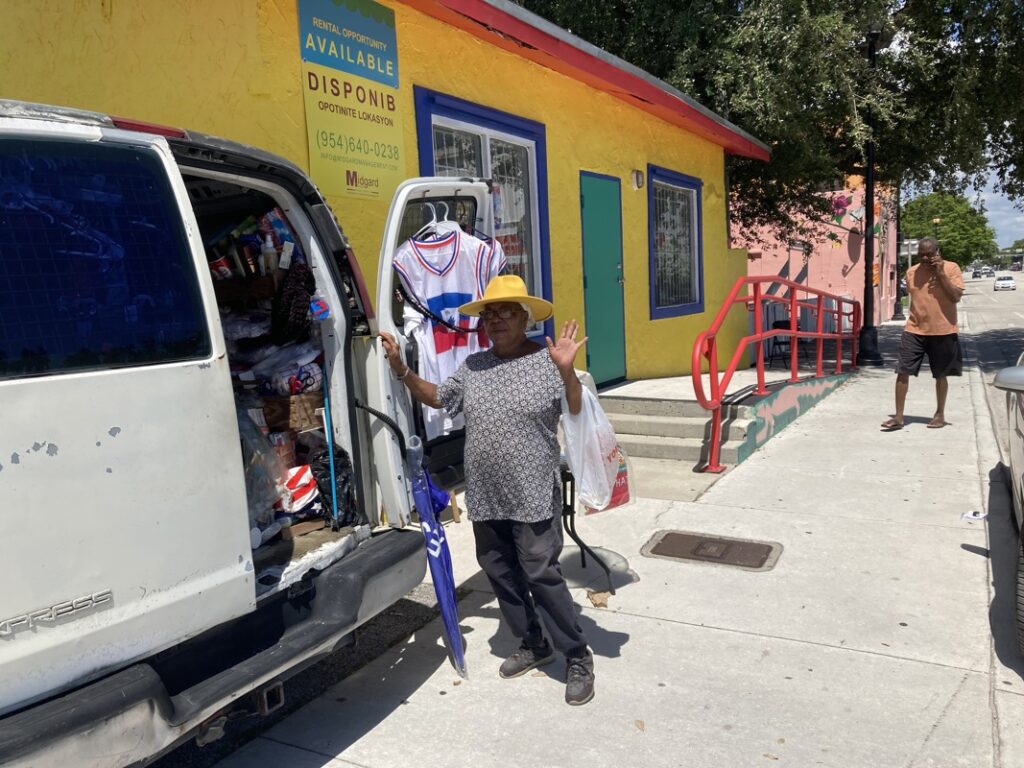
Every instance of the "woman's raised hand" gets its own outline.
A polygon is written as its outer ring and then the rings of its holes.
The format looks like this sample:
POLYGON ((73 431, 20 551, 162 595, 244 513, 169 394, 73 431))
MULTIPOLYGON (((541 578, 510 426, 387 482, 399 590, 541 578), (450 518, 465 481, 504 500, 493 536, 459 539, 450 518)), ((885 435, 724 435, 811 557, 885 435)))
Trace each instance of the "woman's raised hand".
POLYGON ((560 371, 571 371, 578 351, 587 343, 587 336, 578 342, 575 338, 579 328, 577 321, 571 320, 564 323, 556 342, 549 337, 545 337, 548 351, 553 362, 560 371))

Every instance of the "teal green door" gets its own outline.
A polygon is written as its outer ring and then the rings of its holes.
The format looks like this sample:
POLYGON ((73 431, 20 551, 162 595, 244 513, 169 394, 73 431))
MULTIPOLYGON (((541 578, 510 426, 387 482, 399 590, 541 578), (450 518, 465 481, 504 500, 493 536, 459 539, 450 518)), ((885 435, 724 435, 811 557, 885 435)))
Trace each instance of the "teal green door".
POLYGON ((625 357, 621 201, 620 182, 617 178, 582 172, 580 178, 582 225, 583 273, 586 333, 589 338, 587 346, 587 362, 588 370, 598 385, 624 379, 626 374, 625 357))

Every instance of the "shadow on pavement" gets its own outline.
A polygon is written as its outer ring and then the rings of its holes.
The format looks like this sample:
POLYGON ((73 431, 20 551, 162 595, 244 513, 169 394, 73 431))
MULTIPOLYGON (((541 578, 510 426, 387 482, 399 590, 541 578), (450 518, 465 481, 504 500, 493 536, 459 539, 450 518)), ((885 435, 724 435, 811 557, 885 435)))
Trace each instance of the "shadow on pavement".
MULTIPOLYGON (((973 332, 971 338, 978 351, 978 360, 968 361, 965 357, 965 363, 974 362, 985 374, 993 374, 1004 367, 1015 366, 1020 353, 1024 350, 1024 328, 1012 327, 973 332)), ((964 349, 965 354, 969 351, 964 349)))
MULTIPOLYGON (((609 577, 590 555, 581 556, 581 550, 574 546, 568 546, 563 550, 560 560, 561 570, 570 589, 585 587, 598 591, 609 589, 609 577)), ((612 550, 592 545, 591 550, 598 555, 609 569, 611 585, 617 590, 639 581, 639 576, 632 570, 626 557, 612 550)))
MULTIPOLYGON (((460 602, 460 618, 479 617, 496 621, 497 629, 487 641, 493 658, 493 669, 471 670, 471 674, 496 675, 498 667, 519 645, 519 641, 509 631, 496 604, 489 604, 495 599, 492 592, 475 591, 460 602)), ((600 658, 615 658, 620 656, 622 647, 630 640, 630 634, 610 631, 603 628, 587 614, 578 613, 578 621, 594 656, 600 658)), ((558 681, 565 681, 565 660, 559 656, 554 663, 537 670, 531 674, 541 674, 558 681)), ((472 628, 462 625, 467 647, 475 640, 471 637, 472 628)), ((549 620, 545 612, 540 608, 542 623, 549 620)))
POLYGON ((990 624, 996 656, 1002 664, 1024 679, 1024 657, 1018 645, 1017 628, 1017 597, 1016 593, 1018 554, 1020 543, 1012 511, 1012 501, 1008 485, 1005 466, 999 463, 989 471, 988 529, 990 548, 989 553, 994 592, 989 612, 990 624))

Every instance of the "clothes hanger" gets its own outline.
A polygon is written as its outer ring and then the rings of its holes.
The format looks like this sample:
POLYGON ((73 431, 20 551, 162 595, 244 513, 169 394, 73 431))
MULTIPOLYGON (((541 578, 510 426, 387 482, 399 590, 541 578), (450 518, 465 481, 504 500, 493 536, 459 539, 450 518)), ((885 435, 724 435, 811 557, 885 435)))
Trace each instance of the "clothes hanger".
POLYGON ((432 216, 431 221, 426 224, 418 230, 412 235, 412 239, 420 239, 424 235, 432 231, 435 231, 438 223, 437 218, 437 212, 433 203, 428 202, 424 202, 423 205, 430 209, 432 216))
POLYGON ((461 231, 461 227, 457 221, 448 220, 449 207, 448 203, 442 200, 438 202, 438 206, 443 206, 442 221, 439 222, 436 228, 437 236, 457 231, 461 231))

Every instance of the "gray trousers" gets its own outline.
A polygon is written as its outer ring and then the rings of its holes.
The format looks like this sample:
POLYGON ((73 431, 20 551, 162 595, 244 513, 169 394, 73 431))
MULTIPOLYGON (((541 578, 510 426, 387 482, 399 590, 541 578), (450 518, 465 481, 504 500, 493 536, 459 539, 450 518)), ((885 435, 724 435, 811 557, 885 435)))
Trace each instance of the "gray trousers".
POLYGON ((540 522, 486 521, 473 523, 478 562, 488 578, 497 598, 501 612, 512 632, 525 646, 536 649, 545 645, 537 607, 542 608, 550 619, 546 624, 554 648, 571 659, 589 655, 586 640, 578 623, 575 606, 559 565, 559 558, 562 548, 562 536, 559 517, 540 522))

